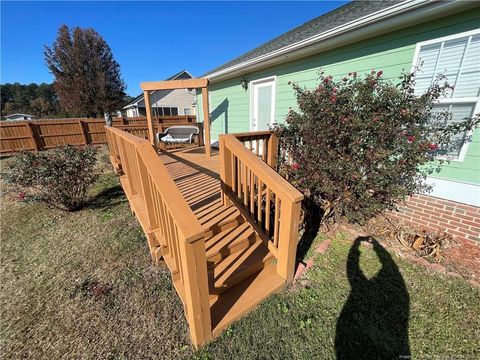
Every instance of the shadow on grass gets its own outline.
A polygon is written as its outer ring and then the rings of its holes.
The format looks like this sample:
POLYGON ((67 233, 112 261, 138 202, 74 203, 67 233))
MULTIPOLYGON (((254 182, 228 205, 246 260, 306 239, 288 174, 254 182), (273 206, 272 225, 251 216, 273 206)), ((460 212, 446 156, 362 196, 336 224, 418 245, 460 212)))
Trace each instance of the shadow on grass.
POLYGON ((119 185, 117 185, 103 190, 91 199, 85 208, 90 209, 103 209, 114 206, 118 204, 126 202, 127 200, 124 193, 122 187, 119 185))
POLYGON ((409 307, 409 295, 403 278, 396 264, 388 253, 375 239, 368 237, 358 237, 354 242, 349 252, 347 263, 347 274, 351 289, 350 294, 337 321, 335 344, 337 359, 410 359, 410 353, 408 333, 409 307), (359 267, 360 253, 359 247, 362 241, 371 243, 376 254, 381 264, 381 268, 375 276, 368 279, 359 267))
POLYGON ((316 237, 317 237, 323 216, 323 210, 316 204, 312 201, 306 198, 303 205, 305 210, 304 227, 304 231, 301 238, 298 243, 296 256, 297 262, 304 261, 308 251, 316 237))

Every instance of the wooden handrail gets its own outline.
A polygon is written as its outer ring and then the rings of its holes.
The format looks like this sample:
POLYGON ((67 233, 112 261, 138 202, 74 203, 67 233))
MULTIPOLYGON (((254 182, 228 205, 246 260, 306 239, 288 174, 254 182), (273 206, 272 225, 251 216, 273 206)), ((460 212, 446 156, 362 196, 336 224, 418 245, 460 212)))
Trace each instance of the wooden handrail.
MULTIPOLYGON (((255 139, 259 137, 271 136, 271 132, 236 134, 220 135, 220 148, 221 174, 223 197, 225 204, 233 203, 254 227, 277 260, 277 273, 290 283, 293 279, 301 205, 304 196, 267 164, 268 156, 259 156, 257 147, 257 155, 245 146, 237 137, 242 140, 255 139)), ((276 154, 276 149, 270 148, 270 154, 276 154)), ((266 150, 266 144, 262 149, 266 150)))
POLYGON ((263 184, 268 184, 272 189, 274 191, 288 198, 293 202, 297 202, 302 201, 305 196, 294 187, 286 180, 269 166, 265 166, 266 164, 245 147, 237 138, 237 134, 226 134, 224 135, 220 135, 220 139, 223 138, 228 148, 237 153, 242 154, 242 161, 248 161, 252 169, 262 178, 263 184))
POLYGON ((152 146, 148 141, 118 129, 108 127, 106 130, 112 163, 118 162, 118 167, 125 174, 127 183, 124 188, 132 208, 136 212, 146 236, 153 258, 157 258, 157 252, 160 251, 174 278, 174 285, 184 305, 193 343, 201 346, 212 338, 210 306, 205 241, 205 231, 182 195, 165 166, 152 146))

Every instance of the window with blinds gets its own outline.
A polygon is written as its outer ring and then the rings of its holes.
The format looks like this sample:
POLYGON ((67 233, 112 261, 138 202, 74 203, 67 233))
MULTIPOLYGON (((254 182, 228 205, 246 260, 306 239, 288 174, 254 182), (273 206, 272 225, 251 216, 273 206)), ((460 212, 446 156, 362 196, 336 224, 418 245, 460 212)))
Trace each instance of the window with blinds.
MULTIPOLYGON (((434 107, 433 111, 448 111, 452 114, 451 122, 458 122, 479 112, 480 72, 480 29, 475 31, 417 44, 415 64, 419 69, 417 73, 415 92, 420 94, 426 91, 439 75, 444 75, 449 85, 453 86, 453 90, 449 90, 446 96, 434 107)), ((455 137, 452 147, 443 151, 445 155, 454 160, 463 160, 468 143, 466 139, 468 134, 460 134, 455 137)))

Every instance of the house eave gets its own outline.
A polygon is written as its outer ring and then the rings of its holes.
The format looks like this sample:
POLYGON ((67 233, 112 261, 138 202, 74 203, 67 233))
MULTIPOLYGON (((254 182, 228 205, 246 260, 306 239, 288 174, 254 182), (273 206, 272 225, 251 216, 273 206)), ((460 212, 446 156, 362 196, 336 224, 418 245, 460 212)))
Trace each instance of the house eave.
POLYGON ((458 1, 448 2, 440 2, 429 0, 409 0, 377 12, 325 32, 258 57, 206 75, 212 84, 294 60, 312 55, 338 47, 346 45, 402 28, 409 24, 429 21, 450 14, 462 11, 477 6, 475 2, 458 1))

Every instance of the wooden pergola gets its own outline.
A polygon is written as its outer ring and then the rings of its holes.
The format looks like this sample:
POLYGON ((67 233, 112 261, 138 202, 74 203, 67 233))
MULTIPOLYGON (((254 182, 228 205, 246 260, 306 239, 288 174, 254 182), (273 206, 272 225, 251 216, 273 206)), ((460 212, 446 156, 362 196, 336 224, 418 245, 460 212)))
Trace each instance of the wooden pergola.
POLYGON ((153 120, 151 103, 150 100, 150 94, 152 91, 163 90, 188 89, 201 89, 204 124, 205 153, 207 158, 211 156, 210 135, 210 123, 208 91, 208 78, 198 78, 196 79, 172 80, 168 81, 144 82, 140 84, 144 94, 145 103, 149 136, 150 141, 155 148, 157 148, 155 133, 155 128, 153 120))

